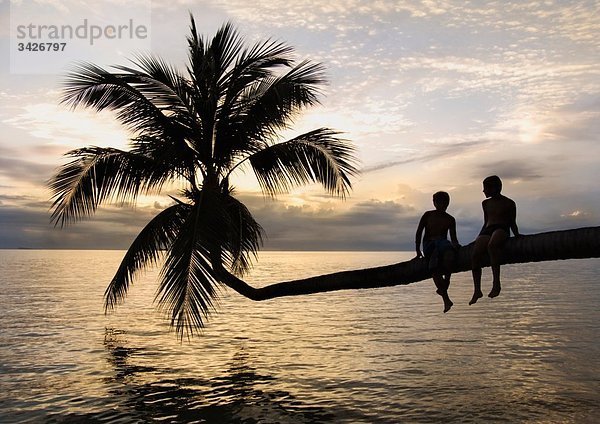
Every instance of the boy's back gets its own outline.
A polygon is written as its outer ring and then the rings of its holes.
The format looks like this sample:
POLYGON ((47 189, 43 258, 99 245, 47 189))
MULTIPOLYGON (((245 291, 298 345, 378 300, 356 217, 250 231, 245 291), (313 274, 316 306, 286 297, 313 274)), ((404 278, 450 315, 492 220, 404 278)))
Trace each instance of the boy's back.
POLYGON ((426 211, 422 218, 422 223, 425 231, 424 234, 424 240, 431 240, 443 238, 447 238, 448 231, 455 226, 455 220, 451 215, 444 211, 434 210, 426 211))
POLYGON ((499 194, 499 195, 489 198, 483 201, 483 209, 486 216, 486 226, 495 225, 504 225, 508 227, 514 222, 516 214, 516 205, 514 201, 503 195, 499 194))

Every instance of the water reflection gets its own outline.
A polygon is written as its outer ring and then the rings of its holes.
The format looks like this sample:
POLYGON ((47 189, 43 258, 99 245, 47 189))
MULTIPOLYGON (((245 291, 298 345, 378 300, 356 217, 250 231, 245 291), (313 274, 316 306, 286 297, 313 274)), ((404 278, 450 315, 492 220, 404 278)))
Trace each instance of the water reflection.
POLYGON ((101 422, 140 421, 144 422, 161 421, 175 423, 211 423, 215 422, 240 423, 274 422, 285 423, 321 423, 334 421, 334 415, 323 408, 310 406, 297 399, 289 392, 271 389, 270 386, 276 387, 275 377, 262 374, 251 365, 253 358, 243 347, 236 352, 222 376, 206 379, 201 377, 164 379, 164 375, 181 375, 177 370, 170 370, 168 366, 152 367, 136 365, 136 359, 153 354, 142 349, 128 346, 125 332, 117 329, 107 329, 104 342, 108 360, 114 375, 105 381, 111 387, 110 392, 120 405, 112 411, 83 415, 70 414, 51 417, 51 422, 101 422))
POLYGON ((129 348, 123 345, 127 342, 120 337, 126 332, 110 328, 105 329, 104 345, 108 353, 108 361, 115 371, 115 377, 112 379, 107 379, 107 382, 122 382, 126 377, 134 375, 138 373, 151 372, 157 371, 157 367, 138 366, 129 363, 130 357, 136 354, 143 354, 140 349, 129 348))

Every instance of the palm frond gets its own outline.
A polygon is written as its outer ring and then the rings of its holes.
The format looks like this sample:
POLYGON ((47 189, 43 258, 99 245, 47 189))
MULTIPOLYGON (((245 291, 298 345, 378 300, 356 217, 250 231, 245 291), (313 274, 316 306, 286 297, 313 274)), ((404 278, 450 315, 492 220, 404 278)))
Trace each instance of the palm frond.
MULTIPOLYGON (((214 52, 211 51, 210 44, 201 36, 197 32, 194 18, 191 16, 191 34, 188 38, 189 51, 188 52, 189 59, 188 72, 191 79, 192 85, 197 94, 194 96, 196 103, 207 102, 211 97, 216 99, 215 92, 218 79, 217 75, 218 69, 218 65, 215 61, 214 52)), ((197 107, 197 111, 202 109, 197 107)))
POLYGON ((166 180, 173 177, 173 170, 141 155, 112 148, 88 147, 71 151, 66 155, 77 158, 62 166, 48 182, 49 187, 53 193, 53 199, 51 220, 56 224, 64 225, 90 215, 94 213, 99 204, 108 199, 115 199, 121 201, 135 200, 139 193, 160 189, 166 180))
POLYGON ((238 152, 252 150, 252 144, 256 141, 240 130, 246 118, 245 109, 250 105, 246 102, 240 101, 240 97, 260 80, 267 79, 273 79, 273 73, 276 68, 283 66, 292 66, 291 54, 294 49, 284 43, 268 40, 256 44, 249 49, 240 53, 235 64, 222 78, 219 84, 223 89, 224 96, 217 109, 216 132, 218 138, 215 148, 214 157, 219 164, 226 167, 228 162, 232 161, 238 152))
POLYGON ((241 276, 251 267, 251 263, 262 243, 262 228, 254 219, 246 207, 227 192, 224 193, 203 189, 198 193, 189 192, 185 195, 194 200, 193 206, 185 205, 187 213, 177 235, 171 244, 161 275, 161 281, 157 297, 160 307, 170 315, 172 324, 180 336, 193 334, 195 330, 201 329, 214 307, 214 303, 217 299, 220 282, 219 273, 222 265, 241 276))
POLYGON ((205 43, 202 37, 198 33, 194 17, 190 12, 190 34, 187 38, 189 51, 189 57, 190 63, 188 69, 189 73, 193 74, 197 64, 202 63, 202 59, 205 52, 205 43))
POLYGON ((305 61, 293 67, 289 72, 277 77, 263 78, 250 87, 239 97, 235 112, 244 119, 238 121, 242 124, 231 129, 245 134, 250 138, 261 139, 269 139, 275 137, 280 130, 287 129, 292 120, 303 108, 318 104, 318 98, 321 93, 321 88, 326 82, 322 64, 305 61))
POLYGON ((177 203, 161 212, 152 219, 137 236, 127 251, 115 275, 105 291, 105 311, 112 309, 125 298, 129 287, 138 271, 148 265, 156 264, 163 251, 169 248, 182 227, 184 215, 189 212, 190 206, 183 203, 177 203))
POLYGON ((129 72, 120 74, 110 72, 96 65, 84 62, 76 65, 66 78, 61 103, 69 105, 74 108, 81 106, 90 107, 98 111, 107 110, 116 111, 116 118, 128 128, 135 132, 151 134, 163 133, 172 127, 173 123, 161 110, 160 106, 169 104, 177 97, 170 94, 165 98, 156 95, 156 84, 150 83, 149 78, 129 72), (148 92, 149 98, 140 89, 148 92))
POLYGON ((155 162, 155 166, 159 169, 166 168, 171 169, 171 176, 180 176, 190 180, 195 172, 197 152, 189 144, 186 140, 180 137, 170 137, 166 138, 154 136, 142 136, 134 137, 131 141, 131 153, 147 157, 155 162))
POLYGON ((231 22, 228 22, 219 29, 211 41, 209 48, 210 53, 214 61, 215 73, 217 77, 215 81, 220 81, 242 51, 243 47, 243 39, 239 34, 231 22))
POLYGON ((283 43, 271 40, 267 40, 262 42, 257 43, 249 49, 244 50, 239 54, 235 64, 229 71, 224 74, 219 84, 224 87, 224 91, 226 91, 226 97, 224 101, 224 109, 229 111, 232 101, 238 97, 243 91, 263 78, 272 76, 275 69, 282 66, 292 66, 292 60, 291 55, 293 48, 283 43))
POLYGON ((186 128, 192 128, 194 123, 194 113, 190 99, 190 88, 186 78, 164 60, 158 57, 148 54, 138 54, 132 62, 137 68, 126 66, 114 66, 114 68, 124 72, 121 76, 124 80, 159 109, 165 115, 186 128))
POLYGON ((223 260, 234 274, 242 276, 249 271, 252 265, 252 260, 256 258, 258 251, 262 245, 264 229, 254 219, 247 207, 230 195, 226 194, 223 199, 224 211, 221 215, 224 221, 222 225, 226 235, 226 240, 223 244, 223 252, 224 256, 223 260))
POLYGON ((263 192, 272 196, 287 192, 293 187, 316 182, 321 183, 330 194, 337 195, 344 197, 351 189, 350 177, 358 175, 357 163, 354 156, 354 148, 348 141, 337 137, 338 133, 325 127, 304 134, 288 141, 272 145, 248 157, 263 192))
POLYGON ((195 330, 203 328, 205 321, 214 307, 214 303, 217 297, 217 288, 218 280, 212 267, 211 263, 216 247, 206 235, 206 230, 217 231, 208 227, 209 223, 204 215, 205 212, 211 213, 210 209, 202 207, 201 201, 191 207, 178 233, 170 247, 161 274, 161 282, 156 296, 159 306, 171 316, 171 324, 181 338, 185 333, 189 336, 193 335, 195 330))
POLYGON ((191 121, 186 126, 191 127, 194 122, 193 117, 195 116, 191 99, 192 90, 188 80, 175 68, 159 57, 148 54, 138 54, 132 62, 138 69, 122 66, 114 67, 129 73, 133 76, 139 76, 143 78, 138 82, 140 91, 145 96, 164 111, 168 111, 175 114, 179 117, 183 116, 191 121))

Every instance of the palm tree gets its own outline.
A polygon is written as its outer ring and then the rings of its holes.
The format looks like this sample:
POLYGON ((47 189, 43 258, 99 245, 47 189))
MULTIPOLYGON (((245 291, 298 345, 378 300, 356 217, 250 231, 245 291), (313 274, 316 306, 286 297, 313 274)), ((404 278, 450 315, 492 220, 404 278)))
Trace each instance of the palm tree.
POLYGON ((173 204, 154 217, 141 231, 129 248, 105 293, 105 309, 110 310, 123 300, 137 272, 163 259, 157 302, 171 317, 171 323, 181 337, 201 328, 212 310, 225 276, 241 276, 248 270, 262 243, 263 231, 250 212, 236 197, 230 181, 236 171, 251 168, 264 194, 273 197, 305 183, 321 183, 330 194, 344 197, 351 188, 351 177, 358 173, 352 143, 338 137, 339 133, 327 128, 319 128, 286 140, 280 138, 281 131, 287 129, 300 111, 317 103, 325 79, 322 65, 308 61, 294 62, 292 47, 269 39, 245 49, 243 40, 231 24, 224 24, 210 41, 198 35, 195 23, 191 16, 191 33, 188 38, 189 60, 186 75, 155 56, 144 55, 136 57, 133 67, 116 66, 113 73, 91 63, 80 63, 67 77, 62 102, 75 108, 80 106, 115 111, 117 119, 131 131, 130 150, 88 146, 68 152, 72 160, 58 169, 48 184, 53 192, 52 219, 55 225, 63 226, 92 214, 105 201, 134 202, 140 194, 158 193, 173 187, 173 183, 183 183, 185 188, 172 198, 173 204))

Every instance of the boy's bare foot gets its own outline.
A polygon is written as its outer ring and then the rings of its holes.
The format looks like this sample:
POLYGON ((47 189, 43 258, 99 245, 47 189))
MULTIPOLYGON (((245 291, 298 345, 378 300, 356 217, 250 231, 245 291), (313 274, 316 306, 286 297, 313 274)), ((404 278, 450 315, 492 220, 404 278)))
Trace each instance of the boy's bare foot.
POLYGON ((483 297, 483 293, 480 291, 475 291, 472 298, 469 302, 469 305, 475 304, 478 300, 479 299, 483 297))
POLYGON ((446 299, 444 299, 444 313, 448 312, 452 307, 453 306, 453 302, 448 298, 446 299))
POLYGON ((488 297, 493 298, 497 297, 500 293, 501 292, 501 288, 500 284, 494 284, 492 288, 492 289, 488 295, 488 297))

